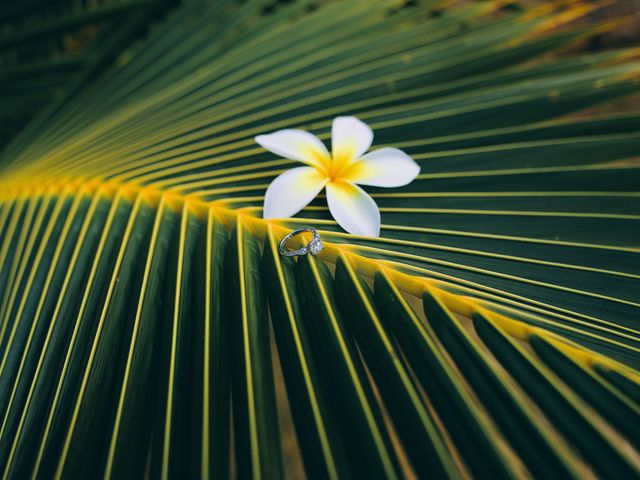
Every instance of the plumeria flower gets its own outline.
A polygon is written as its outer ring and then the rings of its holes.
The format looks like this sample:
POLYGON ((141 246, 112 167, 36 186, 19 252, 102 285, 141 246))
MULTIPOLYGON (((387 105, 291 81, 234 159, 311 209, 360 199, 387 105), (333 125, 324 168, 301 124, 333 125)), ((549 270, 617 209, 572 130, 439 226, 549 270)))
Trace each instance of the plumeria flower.
POLYGON ((328 206, 333 217, 342 228, 351 234, 378 237, 380 229, 380 212, 374 200, 359 185, 383 187, 398 187, 406 185, 415 179, 420 171, 419 165, 404 152, 395 148, 383 148, 364 154, 372 144, 373 132, 369 126, 355 117, 336 117, 332 125, 332 152, 313 134, 297 129, 287 129, 255 137, 256 142, 269 151, 285 158, 298 161, 306 165, 288 170, 275 178, 266 191, 263 210, 263 218, 289 218, 305 207, 325 188, 328 206))

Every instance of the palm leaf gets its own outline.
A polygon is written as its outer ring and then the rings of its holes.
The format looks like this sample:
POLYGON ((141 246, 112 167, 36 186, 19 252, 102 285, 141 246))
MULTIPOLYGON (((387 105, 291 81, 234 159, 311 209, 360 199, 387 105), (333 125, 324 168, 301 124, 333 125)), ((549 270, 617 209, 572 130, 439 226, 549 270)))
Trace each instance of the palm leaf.
MULTIPOLYGON (((596 7, 571 0, 521 10, 498 0, 453 7, 446 2, 344 1, 282 3, 190 0, 179 6, 103 74, 91 76, 51 102, 5 149, 0 166, 0 460, 3 478, 188 477, 277 478, 301 474, 295 459, 302 459, 306 476, 321 478, 471 477, 636 477, 639 471, 640 345, 636 319, 640 310, 639 192, 640 118, 637 113, 616 113, 598 117, 570 115, 636 92, 640 70, 635 48, 576 55, 566 48, 612 26, 577 28, 571 23, 596 7), (309 129, 327 140, 332 117, 353 113, 375 128, 375 146, 400 146, 421 164, 422 175, 400 190, 369 189, 383 212, 380 239, 343 234, 331 218, 322 196, 293 219, 266 222, 259 217, 268 182, 295 162, 274 158, 256 145, 252 136, 291 126, 309 129), (279 256, 276 245, 288 230, 308 224, 318 226, 327 246, 320 256, 294 260, 279 256)), ((79 15, 51 21, 48 32, 85 22, 79 15)), ((0 37, 0 46, 28 41, 26 32, 0 37)), ((62 65, 51 65, 43 83, 62 65)))

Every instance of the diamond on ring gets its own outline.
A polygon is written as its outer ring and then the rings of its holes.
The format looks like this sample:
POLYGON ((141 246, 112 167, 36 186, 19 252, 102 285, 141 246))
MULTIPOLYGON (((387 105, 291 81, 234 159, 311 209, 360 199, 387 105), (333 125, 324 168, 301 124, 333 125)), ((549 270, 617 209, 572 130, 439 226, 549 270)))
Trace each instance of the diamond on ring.
POLYGON ((314 237, 308 245, 309 250, 311 254, 315 256, 316 255, 323 249, 323 244, 322 240, 318 237, 314 237))

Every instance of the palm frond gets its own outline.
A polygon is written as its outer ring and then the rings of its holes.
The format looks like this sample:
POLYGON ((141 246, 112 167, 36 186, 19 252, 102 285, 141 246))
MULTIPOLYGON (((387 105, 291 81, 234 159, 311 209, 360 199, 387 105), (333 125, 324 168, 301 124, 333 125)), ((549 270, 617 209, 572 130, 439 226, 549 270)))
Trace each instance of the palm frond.
MULTIPOLYGON (((510 9, 498 0, 453 7, 446 2, 274 1, 191 0, 183 3, 108 70, 54 101, 7 146, 0 163, 0 459, 3 478, 200 477, 280 478, 293 473, 289 456, 301 455, 308 478, 476 477, 483 478, 634 478, 640 469, 638 425, 640 410, 639 333, 640 116, 636 112, 586 118, 570 114, 637 92, 640 67, 635 48, 572 55, 564 48, 592 35, 594 27, 577 28, 570 23, 596 7, 581 1, 548 2, 538 8, 510 9), (281 128, 302 127, 327 140, 332 118, 355 114, 375 129, 375 145, 401 147, 419 163, 423 172, 414 183, 397 190, 369 189, 381 208, 383 225, 380 239, 343 234, 331 218, 322 196, 294 218, 271 222, 260 219, 265 189, 272 179, 295 162, 277 159, 257 146, 252 137, 281 128), (294 260, 278 255, 277 243, 290 229, 309 224, 318 227, 327 245, 321 255, 294 260)), ((0 45, 22 41, 25 33, 0 38, 0 45)), ((66 17, 59 25, 72 25, 78 18, 66 17)))

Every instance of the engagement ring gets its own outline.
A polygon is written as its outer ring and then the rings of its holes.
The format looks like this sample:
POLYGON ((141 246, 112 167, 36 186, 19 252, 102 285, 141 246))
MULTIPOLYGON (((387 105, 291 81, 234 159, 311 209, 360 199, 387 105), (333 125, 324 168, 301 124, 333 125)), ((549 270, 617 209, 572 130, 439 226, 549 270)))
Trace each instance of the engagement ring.
POLYGON ((318 254, 323 248, 323 243, 319 234, 313 227, 306 227, 304 228, 296 229, 285 236, 279 244, 279 251, 281 255, 290 257, 293 256, 300 256, 305 255, 310 252, 314 256, 318 254), (312 238, 308 244, 296 250, 287 250, 286 246, 286 242, 292 238, 304 232, 312 232, 312 238))

